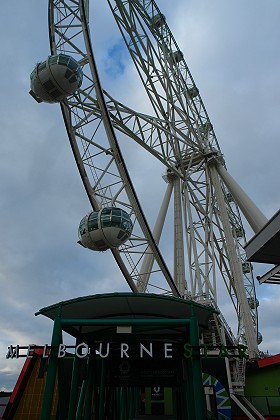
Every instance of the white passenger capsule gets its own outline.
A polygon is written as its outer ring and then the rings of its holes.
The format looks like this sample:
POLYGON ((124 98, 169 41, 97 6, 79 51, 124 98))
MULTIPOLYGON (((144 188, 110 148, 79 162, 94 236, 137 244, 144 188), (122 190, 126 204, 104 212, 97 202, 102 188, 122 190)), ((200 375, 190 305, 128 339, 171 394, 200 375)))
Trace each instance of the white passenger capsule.
POLYGON ((132 223, 129 215, 122 209, 114 207, 107 207, 97 211, 93 211, 82 219, 79 226, 79 243, 83 246, 92 250, 99 251, 104 251, 110 248, 117 248, 128 240, 132 232, 132 223))
POLYGON ((71 56, 63 54, 49 56, 47 60, 37 64, 30 76, 31 82, 31 89, 29 93, 38 102, 42 102, 55 103, 63 100, 74 93, 82 85, 83 73, 81 67, 77 61, 71 56))

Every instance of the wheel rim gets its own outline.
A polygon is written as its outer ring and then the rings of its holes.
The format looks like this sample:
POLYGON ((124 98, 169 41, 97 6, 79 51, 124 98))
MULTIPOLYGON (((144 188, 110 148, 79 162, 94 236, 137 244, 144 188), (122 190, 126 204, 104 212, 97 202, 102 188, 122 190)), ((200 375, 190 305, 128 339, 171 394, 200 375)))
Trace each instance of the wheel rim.
MULTIPOLYGON (((214 131, 196 86, 176 42, 155 2, 151 1, 122 1, 108 2, 142 81, 153 109, 153 115, 144 115, 118 102, 102 89, 93 55, 87 22, 88 18, 85 2, 80 1, 79 6, 70 1, 50 1, 49 12, 50 41, 52 54, 67 52, 75 58, 83 67, 85 81, 79 91, 60 104, 73 152, 93 210, 112 205, 121 206, 130 214, 134 227, 132 239, 118 249, 111 250, 132 291, 146 291, 171 294, 188 298, 217 306, 219 282, 222 282, 235 310, 238 324, 238 339, 252 336, 249 346, 256 350, 254 343, 257 330, 257 305, 248 305, 248 301, 256 301, 251 267, 247 265, 243 244, 245 240, 244 231, 238 208, 218 174, 217 166, 224 164, 214 131), (161 251, 160 239, 162 226, 155 226, 153 233, 143 211, 128 172, 123 154, 116 136, 116 131, 131 138, 165 167, 164 177, 167 187, 166 197, 160 210, 166 213, 172 190, 174 197, 174 215, 173 224, 175 232, 173 270, 170 270, 161 251)), ((158 218, 158 224, 163 225, 167 217, 162 214, 158 218)))

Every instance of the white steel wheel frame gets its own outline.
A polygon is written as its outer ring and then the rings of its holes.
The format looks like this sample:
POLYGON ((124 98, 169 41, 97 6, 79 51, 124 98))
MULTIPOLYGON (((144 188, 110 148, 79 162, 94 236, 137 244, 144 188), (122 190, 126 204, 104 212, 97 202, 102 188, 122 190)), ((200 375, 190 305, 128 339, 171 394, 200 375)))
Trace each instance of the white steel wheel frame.
POLYGON ((224 163, 216 137, 200 95, 180 50, 162 14, 153 0, 107 0, 153 108, 153 115, 146 115, 133 110, 118 102, 102 89, 95 62, 89 34, 88 17, 88 0, 49 0, 49 29, 51 50, 52 54, 64 53, 73 56, 82 66, 84 78, 81 88, 60 104, 73 153, 92 208, 96 210, 108 206, 118 206, 124 208, 130 215, 133 225, 132 237, 123 245, 111 250, 125 278, 133 292, 146 292, 165 293, 210 304, 217 308, 219 283, 224 285, 229 299, 235 309, 238 325, 237 341, 247 342, 250 358, 257 355, 257 307, 251 265, 247 263, 243 246, 245 242, 244 230, 236 202, 219 174, 224 163), (165 166, 166 193, 161 206, 156 224, 153 231, 149 226, 138 199, 121 151, 121 144, 117 139, 116 132, 129 137, 165 166), (168 268, 161 251, 160 238, 166 218, 167 210, 172 194, 174 214, 174 273, 168 268))

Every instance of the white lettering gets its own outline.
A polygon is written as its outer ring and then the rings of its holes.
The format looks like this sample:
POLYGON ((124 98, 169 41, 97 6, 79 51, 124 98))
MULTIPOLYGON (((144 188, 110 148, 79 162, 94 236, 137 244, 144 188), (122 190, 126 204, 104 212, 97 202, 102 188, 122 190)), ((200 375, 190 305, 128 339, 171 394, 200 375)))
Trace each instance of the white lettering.
POLYGON ((8 351, 6 356, 7 360, 9 358, 18 358, 19 356, 19 345, 18 345, 14 347, 15 346, 10 345, 9 347, 8 345, 8 351))
POLYGON ((30 353, 32 352, 35 350, 34 346, 35 348, 35 344, 31 344, 28 346, 26 358, 32 358, 33 356, 34 355, 30 353))
POLYGON ((121 358, 125 357, 124 356, 124 353, 126 357, 129 358, 129 354, 128 356, 127 352, 129 348, 128 344, 124 343, 121 343, 121 358))
POLYGON ((148 350, 141 342, 140 345, 140 358, 143 358, 143 350, 148 354, 149 354, 150 357, 153 357, 153 350, 152 343, 148 343, 150 344, 150 349, 148 350))
POLYGON ((102 354, 103 344, 104 343, 100 343, 99 346, 99 354, 101 358, 105 358, 108 357, 110 348, 110 344, 108 342, 107 345, 106 354, 104 355, 102 354))
POLYGON ((80 358, 85 358, 89 353, 89 348, 87 344, 85 343, 81 343, 78 345, 77 346, 75 350, 75 355, 80 358), (84 346, 85 352, 84 354, 82 349, 84 346), (78 350, 80 349, 81 347, 81 353, 79 354, 78 350))
POLYGON ((57 357, 58 358, 64 358, 66 354, 66 345, 62 343, 60 344, 59 345, 57 357))
POLYGON ((45 343, 43 351, 42 358, 48 358, 49 357, 47 353, 48 349, 48 345, 46 344, 45 343))
POLYGON ((172 348, 172 343, 164 343, 164 352, 165 358, 173 358, 172 354, 168 354, 168 353, 172 353, 173 349, 172 348))

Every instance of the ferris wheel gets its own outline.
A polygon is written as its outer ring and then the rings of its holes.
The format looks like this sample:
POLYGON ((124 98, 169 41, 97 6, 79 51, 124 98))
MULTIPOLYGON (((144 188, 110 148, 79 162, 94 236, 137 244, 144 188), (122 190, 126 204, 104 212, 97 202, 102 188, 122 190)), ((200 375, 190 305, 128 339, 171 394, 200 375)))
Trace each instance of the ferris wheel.
MULTIPOLYGON (((219 308, 220 298, 230 303, 235 314, 237 327, 233 341, 247 343, 251 358, 257 354, 257 303, 251 265, 247 262, 244 250, 245 236, 238 206, 240 191, 226 170, 224 160, 213 129, 198 89, 164 16, 153 0, 107 0, 108 4, 146 95, 149 113, 143 113, 121 103, 104 90, 98 74, 90 36, 89 19, 89 2, 85 0, 49 0, 49 27, 51 55, 47 60, 37 65, 31 75, 31 93, 38 102, 59 102, 75 160, 91 205, 91 211, 82 220, 79 228, 80 244, 95 251, 103 251, 110 249, 132 292, 168 294, 219 308), (158 190, 163 191, 161 203, 157 197, 151 206, 158 213, 152 226, 134 180, 137 176, 144 180, 146 189, 158 182, 158 190), (151 180, 146 171, 145 160, 154 162, 155 171, 151 180), (141 151, 145 158, 132 158, 132 150, 141 151)), ((256 211, 250 219, 258 227, 265 222, 262 215, 256 211)), ((222 323, 230 335, 230 329, 223 318, 222 323)))

